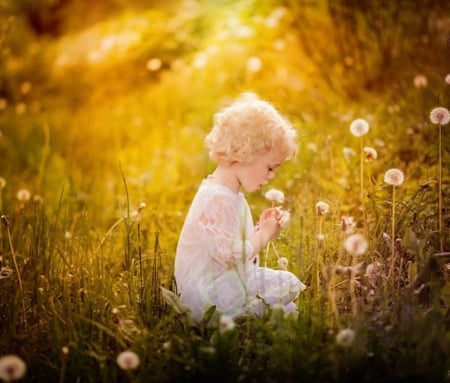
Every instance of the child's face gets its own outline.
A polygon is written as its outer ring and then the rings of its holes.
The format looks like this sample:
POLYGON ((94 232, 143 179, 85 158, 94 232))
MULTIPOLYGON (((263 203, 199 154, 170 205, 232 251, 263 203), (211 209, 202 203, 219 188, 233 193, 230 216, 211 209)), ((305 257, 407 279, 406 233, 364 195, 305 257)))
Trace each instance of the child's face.
POLYGON ((280 154, 269 152, 268 154, 262 155, 249 162, 237 163, 235 165, 236 175, 240 182, 242 187, 245 192, 252 192, 260 189, 275 177, 275 169, 282 163, 284 159, 280 154))

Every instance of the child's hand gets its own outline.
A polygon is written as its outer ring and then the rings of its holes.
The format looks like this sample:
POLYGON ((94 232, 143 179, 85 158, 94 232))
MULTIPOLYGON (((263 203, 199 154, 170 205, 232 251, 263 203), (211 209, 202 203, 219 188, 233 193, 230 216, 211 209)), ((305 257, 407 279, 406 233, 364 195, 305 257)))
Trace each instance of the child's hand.
POLYGON ((265 209, 261 215, 259 222, 259 230, 265 233, 268 241, 275 239, 279 234, 281 226, 280 224, 281 212, 276 208, 265 209))

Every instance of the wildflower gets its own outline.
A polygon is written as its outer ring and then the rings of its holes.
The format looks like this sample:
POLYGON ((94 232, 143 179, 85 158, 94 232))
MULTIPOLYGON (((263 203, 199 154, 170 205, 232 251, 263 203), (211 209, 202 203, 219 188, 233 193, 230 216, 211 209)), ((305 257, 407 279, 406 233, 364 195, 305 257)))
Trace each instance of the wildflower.
POLYGON ((342 151, 343 153, 343 155, 346 161, 348 162, 352 159, 351 158, 356 156, 356 152, 351 148, 347 147, 344 147, 342 151))
POLYGON ((353 217, 349 217, 344 215, 344 216, 341 217, 341 224, 340 226, 342 231, 347 234, 352 234, 354 231, 356 226, 356 222, 355 222, 353 217))
POLYGON ((283 192, 277 189, 272 188, 265 193, 265 198, 270 201, 273 202, 283 203, 285 199, 285 196, 283 192))
POLYGON ((162 66, 162 61, 158 58, 151 58, 147 63, 147 69, 150 71, 158 71, 162 66))
POLYGON ((256 57, 250 57, 247 61, 247 70, 252 73, 255 73, 260 71, 262 67, 262 62, 260 58, 256 57))
POLYGON ((329 204, 325 202, 321 201, 318 201, 315 206, 316 208, 316 212, 318 216, 321 216, 327 213, 328 213, 329 209, 329 204))
POLYGON ((31 196, 31 194, 29 190, 25 189, 20 189, 17 193, 16 195, 17 199, 21 202, 26 202, 30 200, 31 196))
POLYGON ((430 119, 433 124, 445 125, 449 123, 450 121, 450 113, 448 109, 444 107, 438 107, 433 109, 430 113, 430 119))
POLYGON ((426 87, 428 85, 428 81, 426 76, 419 74, 414 77, 414 86, 419 89, 422 88, 426 87))
POLYGON ((359 256, 363 255, 366 251, 368 246, 367 242, 362 234, 352 234, 345 239, 344 243, 344 247, 347 252, 352 255, 359 256))
POLYGON ((384 176, 384 180, 387 184, 395 186, 399 186, 403 184, 404 180, 404 175, 402 171, 398 169, 394 168, 387 170, 384 176))
POLYGON ((325 239, 325 235, 322 233, 321 233, 317 235, 317 239, 319 243, 322 243, 325 239))
POLYGON ((369 125, 367 121, 363 119, 356 119, 351 123, 350 127, 350 131, 354 136, 359 137, 363 136, 368 133, 369 129, 369 125))
POLYGON ((336 338, 336 342, 341 346, 347 348, 351 346, 352 346, 355 336, 355 332, 348 328, 342 330, 337 334, 336 338))
POLYGON ((117 357, 116 361, 119 367, 123 370, 127 370, 136 369, 139 365, 140 361, 139 356, 135 353, 132 351, 128 350, 120 353, 117 357))
POLYGON ((377 159, 377 152, 374 148, 370 147, 364 147, 363 150, 367 161, 371 161, 377 159))
POLYGON ((365 275, 367 278, 371 286, 375 288, 378 277, 380 275, 381 263, 377 262, 375 262, 368 265, 367 264, 365 275))
POLYGON ((278 267, 283 270, 287 270, 288 263, 288 259, 285 257, 279 257, 277 261, 278 267))
POLYGON ((19 357, 11 354, 12 355, 7 355, 0 357, 0 379, 6 382, 9 382, 14 380, 18 380, 23 378, 26 372, 26 365, 24 361, 19 357))
POLYGON ((280 210, 280 214, 279 223, 280 227, 283 228, 289 223, 290 217, 290 212, 285 210, 280 210))
POLYGON ((235 327, 235 323, 232 317, 227 315, 221 315, 219 321, 219 332, 222 333, 231 330, 235 327))
POLYGON ((0 177, 0 190, 5 188, 6 186, 6 180, 2 177, 0 177))

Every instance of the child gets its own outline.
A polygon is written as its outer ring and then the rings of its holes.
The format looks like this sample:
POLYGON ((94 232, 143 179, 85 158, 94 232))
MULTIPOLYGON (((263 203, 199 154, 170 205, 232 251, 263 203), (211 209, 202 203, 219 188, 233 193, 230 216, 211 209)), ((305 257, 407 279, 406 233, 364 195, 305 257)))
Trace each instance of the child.
POLYGON ((217 164, 216 170, 202 182, 188 212, 178 243, 175 261, 175 278, 181 299, 191 310, 190 314, 194 320, 200 321, 208 308, 214 305, 219 313, 233 317, 250 312, 256 315, 263 315, 264 305, 282 304, 286 312, 297 312, 293 301, 305 286, 295 275, 287 271, 260 267, 258 254, 269 242, 277 237, 280 231, 281 215, 277 208, 267 209, 262 213, 258 223, 254 226, 248 203, 241 191, 250 192, 258 190, 274 178, 275 169, 284 161, 292 158, 296 152, 296 131, 269 103, 259 99, 253 94, 246 93, 231 105, 218 112, 214 117, 214 126, 205 141, 211 157, 217 164))

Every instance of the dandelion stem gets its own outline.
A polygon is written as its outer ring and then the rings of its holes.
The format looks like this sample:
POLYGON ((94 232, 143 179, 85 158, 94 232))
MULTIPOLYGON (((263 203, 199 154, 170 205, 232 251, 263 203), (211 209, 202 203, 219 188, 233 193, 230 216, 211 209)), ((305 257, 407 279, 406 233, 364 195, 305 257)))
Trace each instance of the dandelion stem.
POLYGON ((392 224, 391 229, 391 261, 388 277, 389 281, 392 275, 393 276, 394 267, 395 263, 395 185, 393 185, 392 188, 392 209, 391 216, 392 214, 391 221, 392 224))
POLYGON ((443 239, 443 233, 442 210, 442 124, 439 124, 439 128, 438 151, 438 190, 439 193, 438 198, 438 210, 439 230, 440 253, 444 252, 443 239))
POLYGON ((364 171, 363 166, 364 160, 363 162, 364 157, 363 146, 363 140, 361 136, 360 141, 360 192, 361 202, 364 207, 364 171))

